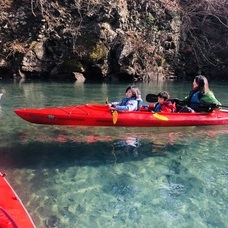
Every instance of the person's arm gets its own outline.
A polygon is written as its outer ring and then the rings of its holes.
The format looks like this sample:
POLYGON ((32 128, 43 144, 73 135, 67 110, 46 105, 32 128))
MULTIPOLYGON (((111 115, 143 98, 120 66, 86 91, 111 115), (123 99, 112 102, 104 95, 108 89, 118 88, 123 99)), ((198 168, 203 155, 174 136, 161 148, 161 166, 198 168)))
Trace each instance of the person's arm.
POLYGON ((137 100, 129 100, 125 106, 122 106, 118 105, 114 108, 116 108, 116 110, 121 111, 132 111, 137 110, 138 102, 137 100))
POLYGON ((122 102, 111 102, 111 106, 117 106, 122 102))
POLYGON ((188 104, 190 101, 190 95, 186 96, 181 102, 181 106, 182 104, 183 106, 188 104))
POLYGON ((208 92, 204 95, 201 97, 200 101, 202 104, 215 103, 217 105, 221 105, 221 104, 215 97, 214 93, 211 91, 208 92))
POLYGON ((111 110, 116 110, 116 105, 119 105, 121 103, 119 102, 112 102, 107 104, 111 110))

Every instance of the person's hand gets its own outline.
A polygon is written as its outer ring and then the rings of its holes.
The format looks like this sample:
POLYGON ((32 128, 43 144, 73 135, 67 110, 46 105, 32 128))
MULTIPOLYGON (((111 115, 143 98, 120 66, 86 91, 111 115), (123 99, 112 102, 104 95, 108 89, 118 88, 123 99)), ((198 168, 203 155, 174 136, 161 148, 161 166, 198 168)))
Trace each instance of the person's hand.
POLYGON ((107 103, 107 104, 111 111, 112 109, 113 111, 116 110, 115 106, 110 103, 107 103))
POLYGON ((115 107, 110 106, 110 110, 113 111, 117 110, 116 109, 115 107))

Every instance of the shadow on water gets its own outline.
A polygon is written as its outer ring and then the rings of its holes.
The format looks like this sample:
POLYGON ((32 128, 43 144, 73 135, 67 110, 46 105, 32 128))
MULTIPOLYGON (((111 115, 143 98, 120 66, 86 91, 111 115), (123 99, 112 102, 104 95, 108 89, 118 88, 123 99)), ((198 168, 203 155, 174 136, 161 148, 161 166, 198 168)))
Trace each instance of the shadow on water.
POLYGON ((91 143, 77 142, 63 142, 59 143, 53 142, 31 142, 27 144, 15 144, 9 148, 0 148, 0 154, 1 158, 0 162, 0 166, 3 167, 7 165, 8 168, 25 168, 29 169, 44 168, 60 168, 62 169, 73 166, 96 166, 142 160, 154 156, 166 156, 167 153, 176 153, 187 145, 177 144, 172 144, 168 143, 164 145, 156 144, 150 141, 145 141, 135 138, 124 140, 117 140, 106 142, 95 142, 91 143))
POLYGON ((203 139, 216 140, 215 136, 221 134, 227 134, 227 129, 217 128, 190 128, 184 131, 181 129, 173 129, 170 131, 157 131, 134 132, 126 133, 125 129, 110 133, 110 129, 102 129, 98 130, 91 135, 90 128, 74 129, 72 128, 58 129, 43 128, 39 130, 35 131, 31 128, 11 134, 11 140, 16 143, 0 147, 0 166, 10 168, 26 168, 30 169, 45 168, 59 168, 63 169, 68 167, 77 166, 100 166, 110 164, 121 163, 133 161, 138 161, 152 157, 165 157, 169 154, 182 152, 180 153, 191 153, 187 149, 194 139, 203 139))

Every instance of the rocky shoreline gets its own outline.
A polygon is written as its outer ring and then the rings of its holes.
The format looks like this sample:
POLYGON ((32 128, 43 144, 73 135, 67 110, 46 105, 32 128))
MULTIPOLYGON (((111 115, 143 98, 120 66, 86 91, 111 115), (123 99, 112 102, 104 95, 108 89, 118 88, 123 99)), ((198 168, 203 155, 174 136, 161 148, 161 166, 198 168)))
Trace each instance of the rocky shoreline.
MULTIPOLYGON (((0 3, 1 10, 0 23, 0 74, 6 77, 37 78, 42 79, 85 80, 136 81, 141 81, 189 78, 198 73, 203 73, 212 78, 227 78, 228 66, 228 46, 225 34, 228 35, 228 30, 221 11, 220 17, 215 16, 210 16, 210 12, 199 13, 196 6, 194 16, 188 12, 194 7, 195 2, 159 0, 150 1, 146 0, 138 1, 117 0, 109 1, 99 0, 87 2, 79 2, 68 0, 44 1, 23 0, 19 2, 8 0, 0 3)), ((227 7, 226 2, 222 0, 221 8, 227 7)))

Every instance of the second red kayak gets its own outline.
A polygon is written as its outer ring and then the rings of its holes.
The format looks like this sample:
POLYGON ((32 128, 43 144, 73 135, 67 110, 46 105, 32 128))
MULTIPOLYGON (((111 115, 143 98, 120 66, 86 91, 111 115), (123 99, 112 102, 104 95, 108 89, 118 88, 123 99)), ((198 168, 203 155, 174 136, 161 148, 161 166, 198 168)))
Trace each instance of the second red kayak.
POLYGON ((102 126, 125 127, 166 127, 189 126, 212 125, 223 125, 228 124, 228 110, 215 110, 211 112, 189 113, 153 113, 147 110, 133 111, 129 112, 125 112, 111 113, 107 105, 95 104, 87 104, 83 105, 62 107, 40 108, 31 108, 19 109, 13 110, 18 116, 27 121, 33 123, 38 124, 78 126, 102 126))
POLYGON ((3 228, 34 228, 35 226, 30 216, 19 198, 11 186, 8 182, 5 177, 6 175, 2 173, 0 173, 0 227, 3 228))

